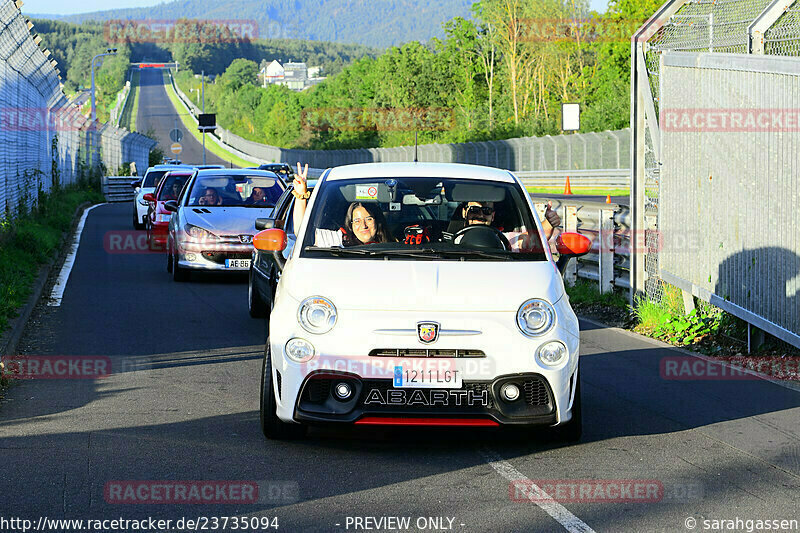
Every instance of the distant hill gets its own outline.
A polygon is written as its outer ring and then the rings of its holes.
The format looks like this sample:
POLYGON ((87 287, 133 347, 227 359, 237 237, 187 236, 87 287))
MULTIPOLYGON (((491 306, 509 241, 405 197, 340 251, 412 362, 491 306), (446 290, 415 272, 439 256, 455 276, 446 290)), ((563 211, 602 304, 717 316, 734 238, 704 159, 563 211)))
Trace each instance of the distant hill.
POLYGON ((172 20, 180 18, 211 19, 247 19, 257 21, 261 38, 287 38, 362 44, 382 48, 416 40, 424 42, 435 36, 442 36, 442 23, 456 16, 468 17, 473 0, 220 0, 178 0, 150 7, 109 10, 68 16, 37 14, 28 14, 29 17, 53 19, 77 23, 89 20, 163 19, 172 20))

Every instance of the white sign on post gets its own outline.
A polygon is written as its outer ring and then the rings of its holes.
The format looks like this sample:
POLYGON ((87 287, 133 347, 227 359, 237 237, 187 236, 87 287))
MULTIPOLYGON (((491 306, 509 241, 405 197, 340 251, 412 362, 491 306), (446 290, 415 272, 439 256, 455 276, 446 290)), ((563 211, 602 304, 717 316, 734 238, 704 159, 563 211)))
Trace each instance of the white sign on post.
POLYGON ((562 131, 579 131, 580 127, 580 103, 562 103, 562 120, 561 127, 562 131))

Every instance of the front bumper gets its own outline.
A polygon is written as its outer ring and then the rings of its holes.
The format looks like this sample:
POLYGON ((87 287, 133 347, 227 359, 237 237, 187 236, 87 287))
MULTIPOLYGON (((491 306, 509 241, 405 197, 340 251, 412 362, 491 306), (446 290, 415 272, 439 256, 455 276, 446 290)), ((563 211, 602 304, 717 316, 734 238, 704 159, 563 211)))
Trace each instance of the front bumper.
POLYGON ((460 389, 395 389, 391 379, 362 379, 353 374, 318 371, 308 376, 303 384, 295 406, 295 420, 306 423, 323 423, 336 422, 353 423, 380 418, 388 422, 398 419, 439 418, 467 421, 483 420, 492 421, 499 425, 554 425, 557 421, 554 397, 549 383, 540 375, 531 373, 501 376, 491 381, 465 381, 460 389), (523 393, 515 402, 502 399, 500 391, 505 384, 516 384, 523 393), (336 399, 332 389, 341 382, 350 384, 354 391, 352 398, 347 400, 336 399))
POLYGON ((178 244, 177 249, 178 264, 185 268, 216 271, 237 272, 247 271, 247 268, 226 268, 226 259, 237 259, 252 260, 253 245, 249 244, 197 243, 189 241, 183 241, 178 244))
POLYGON ((424 317, 414 312, 340 312, 339 320, 330 334, 312 335, 297 326, 296 309, 275 308, 270 323, 270 346, 278 416, 281 420, 308 423, 358 423, 373 417, 416 417, 488 420, 501 425, 559 425, 571 420, 579 354, 578 321, 565 300, 554 305, 559 318, 555 327, 544 336, 532 340, 515 329, 515 313, 486 313, 478 315, 454 312, 425 313, 424 317), (399 389, 394 387, 390 372, 398 362, 403 365, 421 365, 425 368, 439 367, 458 371, 463 380, 461 389, 399 389), (459 330, 480 330, 480 335, 441 337, 434 345, 422 346, 413 338, 380 334, 389 323, 396 328, 412 328, 420 318, 458 326, 459 330), (557 339, 565 344, 570 357, 558 367, 545 367, 534 355, 539 345, 557 339), (292 338, 302 338, 314 344, 315 357, 306 363, 296 363, 285 355, 285 343, 292 338), (441 352, 429 352, 429 357, 384 357, 373 355, 383 351, 434 348, 441 352), (347 403, 336 399, 330 390, 340 381, 348 381, 355 392, 347 403), (501 398, 500 389, 507 382, 516 383, 522 393, 519 399, 510 402, 501 398), (450 354, 454 349, 461 353, 483 352, 483 356, 439 357, 438 353, 450 354), (477 404, 464 403, 471 398, 482 398, 477 404), (430 390, 439 390, 435 399, 441 401, 432 401, 430 390), (442 404, 443 394, 447 395, 448 401, 442 404))

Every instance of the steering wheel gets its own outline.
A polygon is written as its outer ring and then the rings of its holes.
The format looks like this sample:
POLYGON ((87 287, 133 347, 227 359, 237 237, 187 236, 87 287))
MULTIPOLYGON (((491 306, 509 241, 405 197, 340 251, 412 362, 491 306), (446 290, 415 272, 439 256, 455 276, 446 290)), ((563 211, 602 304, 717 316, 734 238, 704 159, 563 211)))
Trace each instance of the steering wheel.
POLYGON ((454 244, 463 245, 468 245, 477 248, 500 249, 507 251, 511 249, 510 243, 504 234, 498 229, 489 225, 479 224, 472 224, 465 227, 460 230, 454 235, 453 240, 454 244))

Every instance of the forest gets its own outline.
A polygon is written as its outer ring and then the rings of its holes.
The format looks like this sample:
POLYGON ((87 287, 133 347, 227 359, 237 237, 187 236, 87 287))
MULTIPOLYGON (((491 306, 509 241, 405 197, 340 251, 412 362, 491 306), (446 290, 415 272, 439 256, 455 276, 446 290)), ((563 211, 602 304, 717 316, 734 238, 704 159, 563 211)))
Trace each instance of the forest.
MULTIPOLYGON (((206 111, 218 113, 218 124, 252 141, 289 148, 339 149, 413 144, 416 131, 421 144, 431 142, 447 143, 560 134, 561 102, 581 103, 581 132, 619 129, 628 126, 630 101, 630 36, 659 5, 657 0, 611 0, 604 15, 589 12, 586 0, 482 0, 474 4, 471 18, 455 17, 444 24, 445 37, 424 44, 414 41, 389 49, 376 57, 364 56, 320 84, 298 93, 277 85, 261 88, 256 77, 259 64, 241 57, 232 61, 222 76, 206 86, 206 111)), ((200 81, 189 72, 178 74, 178 82, 184 92, 199 87, 200 81)))

